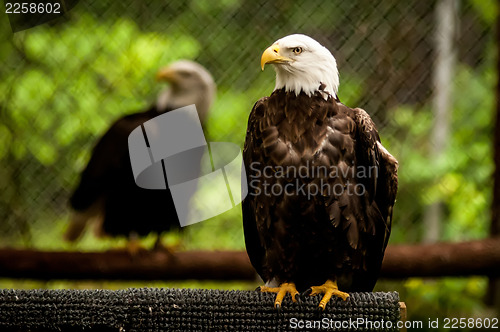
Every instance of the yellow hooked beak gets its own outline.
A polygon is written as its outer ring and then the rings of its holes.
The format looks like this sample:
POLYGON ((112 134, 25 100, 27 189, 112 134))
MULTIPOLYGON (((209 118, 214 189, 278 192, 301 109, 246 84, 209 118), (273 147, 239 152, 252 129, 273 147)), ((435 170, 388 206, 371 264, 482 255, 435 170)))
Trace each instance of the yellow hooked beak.
POLYGON ((156 75, 156 80, 159 81, 164 81, 172 83, 176 81, 177 79, 177 77, 176 72, 169 67, 166 67, 159 70, 156 75))
POLYGON ((281 56, 279 52, 280 50, 279 45, 275 44, 273 44, 264 51, 261 58, 261 66, 262 70, 264 70, 265 64, 279 64, 288 63, 294 60, 284 56, 281 56))

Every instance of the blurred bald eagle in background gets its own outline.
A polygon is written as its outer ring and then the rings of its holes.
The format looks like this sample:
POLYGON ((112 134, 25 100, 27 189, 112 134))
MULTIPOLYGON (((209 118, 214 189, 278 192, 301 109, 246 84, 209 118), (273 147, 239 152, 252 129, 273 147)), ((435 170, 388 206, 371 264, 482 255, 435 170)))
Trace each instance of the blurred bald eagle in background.
POLYGON ((159 242, 161 233, 180 227, 170 190, 149 190, 138 187, 134 181, 128 149, 128 135, 137 127, 162 113, 195 103, 202 125, 205 121, 211 104, 215 96, 216 86, 210 73, 200 64, 186 60, 180 60, 157 72, 157 81, 167 81, 170 85, 160 93, 155 104, 145 111, 124 116, 113 123, 95 146, 88 164, 81 175, 80 182, 70 198, 70 204, 72 209, 71 222, 65 234, 65 240, 74 241, 79 237, 89 220, 97 219, 97 235, 128 236, 132 239, 154 232, 158 234, 157 246, 159 242))
POLYGON ((319 306, 324 309, 332 296, 347 299, 349 292, 372 291, 377 279, 391 229, 392 213, 397 191, 397 161, 382 145, 374 123, 366 112, 359 108, 352 109, 340 103, 338 96, 339 77, 335 59, 329 50, 308 36, 297 34, 282 38, 266 49, 261 58, 262 70, 266 64, 273 64, 276 71, 276 86, 272 94, 257 101, 250 114, 243 155, 248 183, 248 194, 242 204, 246 247, 251 262, 266 284, 260 291, 278 293, 274 305, 279 308, 286 293, 291 294, 293 302, 300 291, 310 295, 324 294, 319 306))

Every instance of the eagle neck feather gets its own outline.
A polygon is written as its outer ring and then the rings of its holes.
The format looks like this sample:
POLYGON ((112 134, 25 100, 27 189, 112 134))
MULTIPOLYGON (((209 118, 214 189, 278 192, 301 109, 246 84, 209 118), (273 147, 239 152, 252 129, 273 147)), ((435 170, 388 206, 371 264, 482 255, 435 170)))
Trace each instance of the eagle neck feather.
POLYGON ((303 92, 298 95, 284 89, 275 90, 271 96, 270 111, 274 119, 270 120, 276 125, 278 130, 284 139, 289 142, 295 144, 302 140, 312 149, 319 142, 313 142, 312 137, 313 133, 317 133, 318 127, 324 127, 324 122, 327 116, 337 112, 337 105, 333 98, 325 100, 318 90, 314 95, 310 96, 303 92))

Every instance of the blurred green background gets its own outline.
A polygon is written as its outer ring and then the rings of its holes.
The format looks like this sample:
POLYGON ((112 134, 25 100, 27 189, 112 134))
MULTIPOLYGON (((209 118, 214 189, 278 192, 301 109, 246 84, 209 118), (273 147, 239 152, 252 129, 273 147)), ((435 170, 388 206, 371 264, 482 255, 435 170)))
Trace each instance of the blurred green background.
MULTIPOLYGON (((292 33, 307 33, 331 50, 338 62, 341 82, 339 96, 344 105, 365 108, 376 121, 384 146, 400 161, 400 184, 390 243, 420 243, 428 238, 426 222, 430 206, 440 205, 438 241, 458 241, 486 238, 489 233, 493 162, 493 121, 496 81, 494 24, 498 9, 494 1, 466 0, 454 2, 453 58, 447 144, 439 155, 435 154, 432 130, 440 125, 432 112, 437 89, 433 80, 436 70, 436 32, 437 26, 436 1, 304 1, 285 0, 274 2, 249 0, 153 1, 128 0, 118 1, 82 1, 64 17, 40 26, 13 34, 6 15, 0 15, 0 247, 33 248, 44 250, 102 250, 124 246, 125 239, 95 239, 90 231, 76 246, 62 242, 62 234, 68 223, 67 200, 89 158, 92 146, 117 117, 148 107, 163 87, 153 80, 158 68, 181 58, 195 59, 211 71, 218 85, 217 99, 208 118, 207 140, 232 142, 243 145, 248 115, 255 101, 273 91, 275 74, 270 68, 261 73, 259 62, 262 51, 276 39, 292 33)), ((486 277, 426 279, 413 278, 396 282, 379 281, 377 290, 398 290, 408 307, 410 320, 438 317, 482 317, 491 314, 483 303, 487 282, 486 277)), ((183 249, 244 249, 241 213, 238 207, 218 217, 188 227, 183 237, 183 249)), ((115 288, 148 286, 175 287, 209 287, 231 289, 254 289, 257 283, 185 282, 132 283, 110 282, 44 282, 1 279, 0 288, 62 287, 83 288, 115 288)), ((179 234, 167 235, 166 241, 175 241, 179 234)), ((143 244, 150 246, 155 238, 147 237, 143 244)))

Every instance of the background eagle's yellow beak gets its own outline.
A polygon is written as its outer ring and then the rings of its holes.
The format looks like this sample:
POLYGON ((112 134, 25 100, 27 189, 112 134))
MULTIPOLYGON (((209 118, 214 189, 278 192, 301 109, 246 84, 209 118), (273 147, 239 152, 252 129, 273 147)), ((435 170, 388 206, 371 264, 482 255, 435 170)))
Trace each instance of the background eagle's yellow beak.
POLYGON ((265 64, 271 63, 272 64, 287 63, 292 61, 293 60, 287 57, 281 56, 279 52, 280 50, 279 46, 277 44, 273 44, 264 51, 261 58, 261 66, 262 70, 264 70, 265 64))
POLYGON ((159 70, 156 75, 156 80, 159 81, 163 81, 172 82, 176 81, 177 77, 175 71, 173 70, 169 67, 166 67, 159 70))

